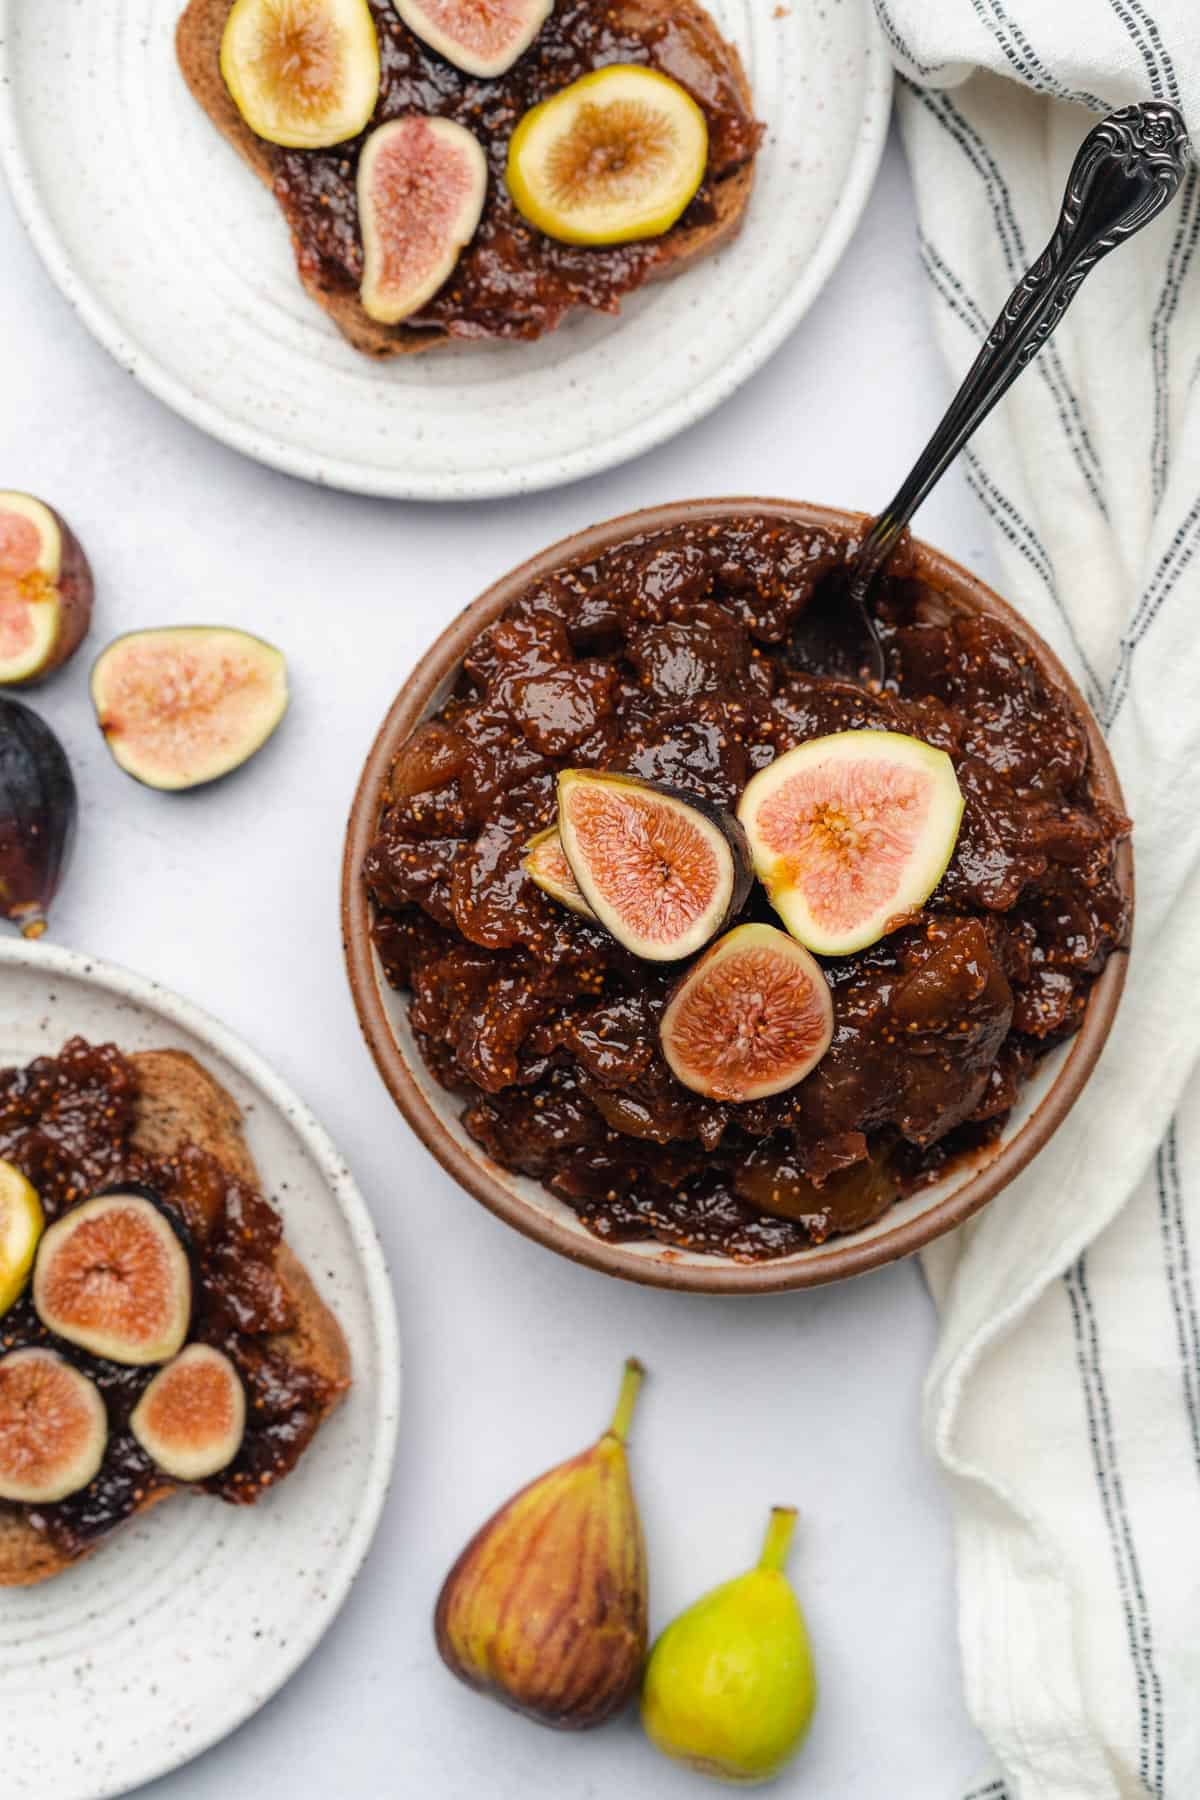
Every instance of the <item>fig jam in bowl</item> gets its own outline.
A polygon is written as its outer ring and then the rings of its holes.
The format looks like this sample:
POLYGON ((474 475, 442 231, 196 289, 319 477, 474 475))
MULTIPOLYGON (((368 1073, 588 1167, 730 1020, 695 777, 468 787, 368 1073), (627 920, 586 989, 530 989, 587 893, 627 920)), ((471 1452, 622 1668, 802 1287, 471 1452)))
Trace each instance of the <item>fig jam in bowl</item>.
MULTIPOLYGON (((1074 1104, 1104 1045, 1123 986, 1133 893, 1132 859, 1118 780, 1097 726, 1059 661, 1016 612, 958 564, 918 541, 900 548, 876 599, 891 675, 883 693, 866 692, 829 664, 828 631, 805 638, 804 612, 833 600, 864 515, 792 502, 743 499, 672 504, 598 525, 554 546, 496 583, 449 627, 405 683, 374 742, 352 809, 342 872, 348 973, 363 1033, 394 1101, 427 1147, 470 1194, 535 1241, 611 1275, 680 1290, 749 1293, 809 1286, 862 1272, 915 1251, 975 1213, 1030 1162, 1074 1104), (631 775, 730 813, 753 775, 802 742, 839 733, 882 730, 949 753, 965 805, 953 856, 930 897, 869 947, 820 960, 833 1003, 833 1041, 815 1068, 792 1088, 740 1104, 701 1095, 676 1079, 659 1043, 663 1010, 692 960, 641 961, 597 923, 544 894, 521 867, 528 841, 555 821, 555 776, 565 767, 631 775)), ((781 923, 757 883, 730 923, 781 923)))

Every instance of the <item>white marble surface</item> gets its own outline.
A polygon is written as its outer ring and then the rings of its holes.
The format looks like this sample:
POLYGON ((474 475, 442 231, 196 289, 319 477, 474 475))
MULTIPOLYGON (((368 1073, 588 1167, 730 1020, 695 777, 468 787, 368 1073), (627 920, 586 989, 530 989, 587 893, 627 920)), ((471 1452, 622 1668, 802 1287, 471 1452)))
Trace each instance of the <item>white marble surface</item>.
MULTIPOLYGON (((794 1500, 804 1517, 792 1570, 809 1612, 824 1692, 809 1747, 778 1790, 798 1800, 954 1800, 986 1761, 960 1697, 948 1512, 919 1439, 919 1390, 935 1327, 924 1285, 912 1264, 808 1295, 706 1301, 626 1287, 557 1260, 504 1229, 453 1186, 395 1115, 359 1038, 338 948, 337 878, 344 819, 362 757, 397 683, 442 624, 497 573, 571 528, 642 504, 700 493, 757 492, 867 505, 884 501, 940 407, 947 385, 930 340, 905 169, 893 144, 864 225, 824 297, 775 361, 720 412, 666 448, 604 478, 529 500, 448 510, 368 501, 316 490, 254 466, 174 419, 92 343, 42 273, 0 189, 0 484, 41 492, 64 510, 88 545, 100 583, 94 645, 127 628, 166 622, 233 621, 280 643, 290 660, 296 699, 284 730, 240 778, 190 797, 161 796, 135 786, 108 761, 87 705, 85 654, 35 698, 73 755, 82 794, 82 834, 53 925, 57 940, 132 965, 209 1007, 265 1054, 311 1103, 353 1163, 391 1258, 406 1349, 406 1398, 396 1479, 375 1550, 337 1626, 291 1685, 234 1739, 150 1789, 156 1800, 281 1800, 284 1795, 430 1796, 430 1800, 673 1799, 705 1790, 655 1756, 631 1719, 583 1738, 553 1736, 482 1702, 450 1680, 433 1654, 428 1618, 442 1574, 468 1534, 501 1497, 602 1427, 623 1355, 636 1350, 653 1371, 636 1424, 634 1462, 651 1551, 653 1625, 752 1558, 769 1502, 794 1500)), ((984 521, 963 485, 950 477, 921 515, 923 532, 987 573, 984 521)))

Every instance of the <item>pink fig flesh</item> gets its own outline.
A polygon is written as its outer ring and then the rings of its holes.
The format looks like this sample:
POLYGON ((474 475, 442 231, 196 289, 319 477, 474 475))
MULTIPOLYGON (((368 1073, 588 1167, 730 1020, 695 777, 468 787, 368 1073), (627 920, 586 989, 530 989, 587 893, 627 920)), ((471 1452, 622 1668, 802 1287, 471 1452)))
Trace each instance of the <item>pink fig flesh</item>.
POLYGON ((361 302, 369 316, 382 323, 394 325, 416 312, 450 279, 462 250, 477 229, 487 191, 487 164, 481 145, 466 128, 448 119, 409 115, 380 126, 368 139, 360 157, 357 181, 364 256, 361 302))
POLYGON ((413 33, 459 69, 485 79, 505 73, 532 42, 551 11, 553 0, 392 0, 397 12, 413 33))
POLYGON ((0 492, 0 685, 27 685, 42 679, 67 661, 87 633, 91 618, 94 586, 86 555, 63 519, 43 502, 19 492, 0 492))

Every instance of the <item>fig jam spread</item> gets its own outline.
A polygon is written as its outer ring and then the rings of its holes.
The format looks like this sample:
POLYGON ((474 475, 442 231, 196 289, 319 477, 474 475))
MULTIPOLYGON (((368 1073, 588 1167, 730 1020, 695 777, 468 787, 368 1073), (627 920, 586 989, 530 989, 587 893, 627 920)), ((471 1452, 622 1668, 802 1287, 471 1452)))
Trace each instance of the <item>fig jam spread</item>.
MULTIPOLYGON (((282 1228, 273 1207, 253 1188, 233 1177, 209 1153, 189 1144, 168 1158, 148 1156, 132 1145, 138 1080, 135 1067, 112 1045, 93 1046, 76 1037, 55 1057, 38 1058, 26 1068, 0 1069, 0 1157, 20 1169, 38 1192, 48 1224, 98 1191, 131 1184, 151 1192, 191 1253, 194 1309, 187 1339, 222 1349, 236 1365, 246 1390, 247 1420, 243 1446, 229 1468, 200 1485, 228 1502, 250 1503, 292 1468, 311 1439, 332 1396, 323 1380, 275 1351, 269 1337, 294 1325, 291 1304, 274 1266, 282 1228)), ((57 1503, 18 1509, 67 1556, 76 1555, 135 1511, 146 1495, 176 1485, 152 1461, 128 1430, 129 1417, 156 1370, 112 1364, 55 1337, 40 1323, 28 1289, 0 1321, 0 1352, 47 1343, 94 1380, 105 1398, 110 1434, 103 1464, 90 1486, 57 1503)))
MULTIPOLYGON (((555 328, 566 312, 577 305, 615 312, 622 296, 642 284, 668 252, 673 234, 714 220, 714 187, 753 158, 761 135, 725 58, 716 54, 712 36, 684 14, 674 19, 644 11, 636 0, 560 0, 528 51, 502 76, 486 80, 464 74, 424 45, 402 22, 389 0, 369 0, 381 51, 381 89, 369 130, 409 112, 448 117, 472 131, 489 159, 489 184, 480 226, 447 285, 405 327, 432 328, 454 336, 532 339, 555 328), (649 65, 684 85, 705 113, 710 137, 706 179, 676 228, 661 240, 598 248, 557 243, 526 223, 513 204, 504 179, 509 140, 524 112, 585 74, 613 62, 649 65)), ((358 291, 364 270, 355 178, 364 135, 327 150, 273 150, 275 192, 288 220, 303 277, 327 290, 358 291)))
MULTIPOLYGON (((1129 824, 1093 795, 1086 735, 1066 695, 1044 678, 1021 640, 998 620, 965 614, 914 575, 911 551, 900 549, 876 603, 891 676, 876 695, 812 666, 816 631, 805 644, 805 608, 839 597, 849 545, 816 526, 749 516, 691 523, 634 539, 539 579, 472 645, 451 698, 401 749, 364 874, 374 901, 373 936, 391 984, 410 991, 409 1016, 422 1056, 440 1083, 462 1097, 464 1125, 499 1164, 541 1180, 601 1239, 647 1238, 749 1260, 781 1256, 870 1222, 895 1199, 994 1138, 1039 1057, 1078 1028, 1092 982, 1127 930, 1113 859, 1129 824), (966 805, 956 849, 940 885, 919 915, 866 950, 823 962, 835 1003, 833 1045, 802 1083, 768 1099, 734 1106, 699 1097, 675 1081, 659 1048, 658 1022, 680 966, 638 962, 597 925, 552 902, 521 873, 522 846, 555 818, 555 772, 568 765, 621 770, 692 792, 731 810, 751 774, 805 739, 862 727, 910 733, 951 755, 966 805)), ((757 886, 740 918, 774 919, 757 886)))

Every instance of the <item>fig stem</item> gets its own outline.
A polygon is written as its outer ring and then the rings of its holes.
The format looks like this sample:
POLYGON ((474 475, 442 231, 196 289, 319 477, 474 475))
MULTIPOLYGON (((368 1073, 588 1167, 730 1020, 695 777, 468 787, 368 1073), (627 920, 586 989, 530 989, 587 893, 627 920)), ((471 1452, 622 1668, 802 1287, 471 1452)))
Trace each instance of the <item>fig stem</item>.
POLYGON ((626 1442, 629 1426, 645 1371, 644 1366, 636 1357, 630 1357, 625 1362, 621 1385, 615 1410, 607 1433, 623 1444, 626 1442))
POLYGON ((758 1565, 760 1569, 782 1571, 787 1561, 797 1520, 797 1509, 792 1506, 776 1506, 772 1508, 758 1565))
POLYGON ((22 936, 27 939, 34 940, 40 938, 46 931, 48 922, 44 914, 39 911, 29 916, 22 922, 20 927, 22 936))

